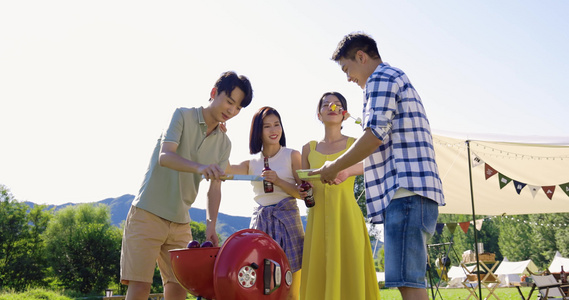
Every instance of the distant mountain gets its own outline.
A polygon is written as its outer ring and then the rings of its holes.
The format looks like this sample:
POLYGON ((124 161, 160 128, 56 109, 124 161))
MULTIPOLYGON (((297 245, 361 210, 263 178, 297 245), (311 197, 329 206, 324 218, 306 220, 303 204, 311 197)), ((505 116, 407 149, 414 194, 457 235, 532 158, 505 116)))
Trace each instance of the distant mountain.
MULTIPOLYGON (((113 225, 120 227, 122 223, 126 218, 135 195, 126 194, 116 198, 109 198, 96 202, 110 206, 111 216, 111 221, 113 225)), ((228 215, 223 213, 219 213, 216 230, 221 237, 222 242, 231 235, 239 230, 249 228, 250 221, 250 217, 245 217, 228 215)), ((206 213, 205 209, 192 208, 189 210, 192 221, 200 222, 205 224, 206 217, 206 213)), ((53 209, 56 211, 69 206, 78 205, 75 203, 68 203, 60 205, 48 205, 46 209, 53 209)), ((301 217, 305 229, 306 227, 306 216, 301 217)), ((29 202, 23 202, 33 208, 36 204, 29 202)), ((379 242, 376 252, 380 250, 383 243, 379 242)), ((374 248, 373 243, 371 248, 374 248)))
MULTIPOLYGON (((112 224, 116 226, 121 226, 121 224, 126 218, 132 202, 135 196, 133 195, 128 194, 115 198, 108 198, 95 203, 99 203, 104 204, 110 207, 112 224)), ((222 213, 218 213, 217 231, 221 236, 223 240, 239 230, 249 228, 250 221, 250 217, 233 216, 222 213)), ((192 208, 189 210, 192 221, 200 222, 205 224, 206 218, 206 213, 205 209, 192 208)), ((69 206, 78 205, 74 203, 68 203, 56 206, 48 204, 47 209, 54 208, 55 211, 69 206)), ((302 216, 304 227, 306 227, 306 216, 302 216)), ((29 202, 24 202, 31 207, 34 207, 36 204, 29 202)))

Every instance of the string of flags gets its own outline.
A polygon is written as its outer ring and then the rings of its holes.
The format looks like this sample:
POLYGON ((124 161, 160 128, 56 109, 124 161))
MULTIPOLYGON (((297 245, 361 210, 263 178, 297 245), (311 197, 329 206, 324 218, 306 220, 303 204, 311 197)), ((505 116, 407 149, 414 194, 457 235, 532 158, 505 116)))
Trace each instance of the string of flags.
POLYGON ((451 234, 454 234, 455 230, 456 230, 457 226, 461 228, 464 233, 466 234, 471 225, 474 224, 476 229, 479 231, 481 230, 484 220, 490 218, 484 218, 486 219, 481 219, 474 221, 457 222, 447 223, 437 223, 436 226, 436 231, 438 234, 442 234, 442 232, 445 226, 446 226, 451 234))
POLYGON ((480 219, 473 221, 457 222, 443 223, 436 223, 436 232, 441 235, 445 226, 446 226, 450 233, 450 234, 454 234, 457 227, 460 227, 465 234, 467 233, 470 226, 474 225, 476 230, 480 231, 484 222, 491 219, 499 217, 507 219, 513 221, 522 222, 531 225, 539 226, 556 227, 565 227, 569 225, 569 224, 559 224, 539 223, 526 220, 521 220, 511 216, 501 215, 503 216, 492 216, 480 219))
MULTIPOLYGON (((498 178, 500 187, 502 189, 512 181, 518 195, 520 194, 523 189, 527 186, 530 190, 534 199, 537 193, 542 189, 544 193, 551 201, 556 189, 556 185, 537 186, 522 182, 511 178, 503 174, 495 169, 487 163, 484 162, 481 158, 474 154, 472 165, 473 168, 478 166, 484 164, 484 168, 485 178, 487 180, 497 174, 498 174, 498 178)), ((569 182, 558 185, 565 194, 569 197, 569 182)))

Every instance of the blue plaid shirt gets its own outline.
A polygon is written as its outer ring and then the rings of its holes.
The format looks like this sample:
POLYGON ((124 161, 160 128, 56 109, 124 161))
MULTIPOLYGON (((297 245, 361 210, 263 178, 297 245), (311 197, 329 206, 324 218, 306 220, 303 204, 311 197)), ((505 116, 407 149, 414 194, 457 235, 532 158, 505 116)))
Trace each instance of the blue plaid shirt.
POLYGON ((421 99, 404 72, 385 63, 381 63, 367 81, 364 91, 363 122, 363 128, 370 128, 374 135, 382 141, 382 145, 376 149, 374 153, 366 158, 364 164, 365 169, 364 173, 368 215, 373 223, 383 223, 383 212, 393 198, 397 189, 402 188, 436 201, 440 205, 444 205, 444 198, 442 190, 442 183, 438 174, 430 126, 421 99))

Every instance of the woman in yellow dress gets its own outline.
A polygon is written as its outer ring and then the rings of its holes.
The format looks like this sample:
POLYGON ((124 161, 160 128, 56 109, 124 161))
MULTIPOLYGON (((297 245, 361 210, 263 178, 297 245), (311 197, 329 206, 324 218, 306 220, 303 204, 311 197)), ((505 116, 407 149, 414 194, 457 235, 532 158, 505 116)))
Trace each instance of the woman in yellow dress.
MULTIPOLYGON (((363 215, 354 197, 354 176, 363 174, 363 164, 359 163, 339 173, 333 185, 323 184, 318 180, 310 181, 316 205, 309 209, 304 243, 300 298, 304 300, 325 299, 380 299, 379 290, 370 242, 363 215)), ((325 126, 325 137, 319 142, 311 141, 302 148, 302 169, 320 168, 326 161, 333 161, 345 152, 356 139, 341 134, 342 123, 347 117, 342 114, 343 109, 347 111, 347 102, 341 94, 334 92, 328 92, 321 97, 318 106, 318 118, 325 126)), ((305 192, 300 195, 305 196, 305 192)))

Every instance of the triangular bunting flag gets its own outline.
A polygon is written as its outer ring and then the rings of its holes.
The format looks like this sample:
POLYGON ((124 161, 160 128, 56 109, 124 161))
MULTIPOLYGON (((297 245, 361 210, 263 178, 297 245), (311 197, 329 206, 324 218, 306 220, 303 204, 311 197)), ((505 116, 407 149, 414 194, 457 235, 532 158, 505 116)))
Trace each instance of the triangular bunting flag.
POLYGON ((533 197, 535 200, 535 197, 540 188, 538 186, 528 185, 528 187, 529 187, 533 197))
POLYGON ((517 192, 519 195, 521 192, 521 191, 526 185, 525 183, 519 182, 515 180, 514 181, 514 185, 517 192))
POLYGON ((474 158, 472 160, 472 166, 473 168, 478 166, 483 163, 485 162, 477 156, 478 155, 474 154, 474 158))
POLYGON ((542 188, 548 198, 551 200, 553 196, 555 190, 555 186, 543 186, 542 188))
POLYGON ((445 224, 443 223, 437 223, 436 226, 436 231, 438 234, 442 234, 443 229, 445 224))
POLYGON ((501 189, 509 183, 512 179, 500 173, 499 174, 499 179, 500 189, 501 189))
POLYGON ((559 185, 562 190, 569 196, 569 182, 564 184, 559 185))
POLYGON ((462 229, 464 233, 467 233, 468 230, 470 225, 470 222, 460 222, 459 225, 462 229))
POLYGON ((453 234, 454 234, 455 230, 457 226, 457 223, 447 223, 446 226, 449 230, 450 233, 453 234))
POLYGON ((486 180, 491 177, 497 173, 497 171, 491 167, 491 166, 486 163, 485 166, 485 176, 486 180))
POLYGON ((475 224, 475 228, 479 231, 481 230, 483 222, 484 222, 484 219, 478 219, 480 220, 476 220, 475 224))

